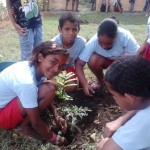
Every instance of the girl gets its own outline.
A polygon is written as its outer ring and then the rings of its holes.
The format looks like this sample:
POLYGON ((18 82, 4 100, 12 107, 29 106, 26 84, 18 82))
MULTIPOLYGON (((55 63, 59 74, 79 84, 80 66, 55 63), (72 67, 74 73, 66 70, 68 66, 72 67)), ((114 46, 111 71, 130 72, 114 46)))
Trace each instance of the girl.
POLYGON ((97 148, 97 150, 111 150, 109 149, 116 150, 149 150, 150 148, 150 141, 149 143, 150 135, 150 130, 146 130, 149 128, 150 124, 150 119, 149 115, 150 111, 150 62, 141 57, 135 56, 127 56, 129 57, 124 57, 118 60, 112 64, 108 70, 105 75, 105 83, 108 89, 113 96, 116 102, 120 107, 130 112, 126 113, 123 118, 117 119, 117 120, 116 124, 121 123, 120 126, 112 136, 105 138, 102 139, 100 143, 98 143, 97 148), (122 124, 122 121, 124 121, 124 124, 122 124))
POLYGON ((122 28, 120 28, 115 20, 111 18, 105 18, 100 24, 97 32, 86 44, 84 49, 80 55, 79 54, 79 58, 76 63, 76 69, 77 75, 86 95, 88 96, 92 96, 96 89, 100 88, 100 87, 103 83, 103 69, 107 69, 112 62, 117 59, 123 55, 136 55, 138 48, 139 50, 139 46, 133 36, 130 32, 122 28), (90 85, 88 83, 85 77, 83 68, 87 62, 88 66, 94 75, 96 76, 97 80, 90 85))
POLYGON ((66 144, 66 138, 58 136, 53 132, 49 129, 45 122, 41 119, 40 112, 44 111, 47 107, 51 109, 55 118, 57 124, 59 124, 65 133, 67 125, 64 119, 61 118, 57 113, 52 103, 55 96, 55 86, 51 83, 47 83, 41 82, 46 79, 50 79, 59 74, 62 70, 68 57, 68 52, 64 49, 59 47, 54 43, 50 41, 48 42, 44 42, 37 46, 33 51, 30 61, 24 61, 16 63, 7 68, 1 72, 0 77, 0 128, 7 129, 11 129, 15 128, 19 126, 16 131, 22 134, 31 136, 35 135, 35 133, 40 135, 44 139, 55 144, 62 145, 66 144), (27 125, 30 123, 33 129, 29 129, 27 125))
POLYGON ((149 61, 150 61, 150 18, 149 16, 147 24, 148 28, 147 38, 146 39, 144 43, 140 48, 138 51, 138 54, 143 56, 143 57, 149 61))

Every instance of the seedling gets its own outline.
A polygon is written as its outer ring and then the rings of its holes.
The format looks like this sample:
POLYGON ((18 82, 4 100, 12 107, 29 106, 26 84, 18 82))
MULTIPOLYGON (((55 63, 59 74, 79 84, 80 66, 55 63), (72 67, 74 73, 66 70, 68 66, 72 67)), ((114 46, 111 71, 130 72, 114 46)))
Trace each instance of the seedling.
POLYGON ((68 73, 65 71, 64 71, 56 77, 55 78, 56 83, 58 84, 58 88, 56 92, 56 95, 61 99, 65 101, 72 100, 74 99, 66 93, 65 88, 67 87, 76 86, 78 85, 70 82, 72 82, 78 80, 75 78, 71 79, 72 76, 73 78, 74 74, 73 72, 68 73))

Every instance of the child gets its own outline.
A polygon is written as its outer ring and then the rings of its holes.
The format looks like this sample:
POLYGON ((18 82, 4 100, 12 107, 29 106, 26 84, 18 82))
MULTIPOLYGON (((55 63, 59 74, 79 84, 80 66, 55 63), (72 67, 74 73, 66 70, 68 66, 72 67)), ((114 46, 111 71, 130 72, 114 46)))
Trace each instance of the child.
POLYGON ((128 113, 127 122, 123 125, 113 134, 111 138, 107 138, 103 139, 99 142, 97 146, 97 150, 111 150, 109 149, 118 150, 143 150, 141 149, 149 150, 150 148, 150 141, 149 143, 150 135, 150 131, 148 130, 150 125, 150 116, 149 118, 150 110, 150 62, 141 57, 135 56, 129 56, 121 59, 120 59, 112 64, 108 70, 105 75, 105 83, 108 89, 113 96, 116 102, 120 107, 129 111, 133 111, 137 110, 137 113, 128 113))
POLYGON ((46 123, 41 119, 40 112, 44 111, 47 108, 51 109, 54 115, 57 124, 61 125, 64 132, 67 126, 65 120, 60 117, 57 113, 52 103, 55 95, 55 88, 53 84, 49 83, 44 83, 43 80, 46 79, 50 79, 59 74, 62 70, 65 64, 68 57, 68 52, 63 48, 58 47, 55 43, 50 41, 48 42, 44 42, 37 46, 33 51, 30 61, 24 61, 16 63, 7 68, 0 73, 0 128, 7 129, 13 129, 17 127, 16 132, 29 136, 33 136, 35 132, 40 135, 44 139, 55 144, 62 145, 66 144, 66 139, 57 135, 49 129, 46 123), (26 126, 30 123, 32 127, 31 129, 26 126))
POLYGON ((118 12, 122 13, 123 9, 122 7, 121 0, 116 0, 114 4, 114 12, 118 12))
POLYGON ((6 0, 7 7, 9 14, 9 16, 13 25, 18 33, 20 45, 21 53, 21 60, 26 60, 31 56, 33 48, 35 47, 42 42, 43 42, 43 34, 42 25, 42 21, 38 6, 37 5, 35 1, 36 0, 23 0, 6 0), (13 7, 13 11, 12 9, 13 7))
POLYGON ((144 58, 150 61, 150 16, 149 16, 147 24, 148 28, 148 33, 147 38, 144 43, 140 48, 138 51, 139 56, 140 55, 143 55, 144 58))
POLYGON ((106 0, 102 0, 100 10, 101 12, 105 12, 106 10, 106 0))
MULTIPOLYGON (((61 45, 68 50, 69 54, 69 61, 67 65, 65 67, 67 72, 74 72, 76 74, 74 66, 75 66, 75 63, 80 53, 81 53, 85 46, 86 40, 82 37, 78 35, 80 28, 80 22, 78 17, 75 13, 71 12, 67 12, 63 14, 62 15, 59 20, 59 24, 58 29, 60 33, 60 34, 53 38, 52 41, 54 41, 60 45, 61 45)), ((66 91, 73 91, 78 87, 68 87, 70 88, 66 91)), ((75 74, 74 79, 76 76, 75 74)))
POLYGON ((125 55, 134 55, 136 54, 139 47, 139 46, 131 33, 123 28, 117 27, 117 23, 114 19, 110 18, 105 18, 100 24, 98 28, 98 32, 88 41, 82 53, 80 54, 76 64, 77 75, 86 95, 91 97, 94 92, 93 88, 94 89, 98 89, 103 83, 103 69, 106 69, 112 62, 120 57, 120 56, 125 55), (98 79, 97 81, 90 85, 88 83, 85 77, 83 69, 83 68, 87 62, 90 69, 98 79))

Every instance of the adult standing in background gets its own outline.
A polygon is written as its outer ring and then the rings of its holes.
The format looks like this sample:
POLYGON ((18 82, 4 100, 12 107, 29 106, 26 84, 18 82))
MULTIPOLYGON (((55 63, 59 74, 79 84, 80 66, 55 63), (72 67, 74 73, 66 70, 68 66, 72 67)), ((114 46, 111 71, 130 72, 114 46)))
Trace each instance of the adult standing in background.
POLYGON ((134 10, 135 0, 129 0, 130 6, 130 12, 133 12, 134 10))
POLYGON ((145 13, 148 7, 148 4, 149 0, 146 0, 145 3, 143 10, 145 13))
MULTIPOLYGON (((79 4, 79 0, 72 0, 72 11, 80 11, 78 10, 79 4)), ((70 0, 66 0, 66 6, 65 10, 67 10, 68 9, 68 5, 70 0)))
POLYGON ((91 11, 94 11, 96 8, 96 0, 91 0, 90 3, 92 4, 91 7, 91 11))
POLYGON ((31 56, 33 48, 34 48, 39 44, 43 42, 43 34, 42 25, 42 21, 38 6, 37 5, 34 0, 6 0, 7 9, 8 9, 9 16, 13 25, 18 33, 19 37, 20 46, 21 52, 21 60, 26 60, 31 56))

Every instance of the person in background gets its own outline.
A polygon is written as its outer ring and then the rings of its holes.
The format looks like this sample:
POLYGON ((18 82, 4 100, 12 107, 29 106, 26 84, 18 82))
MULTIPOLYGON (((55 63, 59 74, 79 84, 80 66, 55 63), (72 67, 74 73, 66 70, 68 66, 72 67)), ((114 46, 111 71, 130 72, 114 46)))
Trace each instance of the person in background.
POLYGON ((101 6, 100 9, 101 12, 105 12, 106 10, 106 0, 102 0, 101 6))
POLYGON ((102 0, 100 6, 101 6, 100 9, 101 12, 111 12, 110 8, 111 6, 110 0, 102 0))
POLYGON ((146 0, 145 3, 143 10, 143 12, 146 12, 148 8, 149 0, 146 0))
POLYGON ((76 64, 76 71, 80 82, 82 87, 83 87, 85 95, 90 96, 94 95, 94 90, 98 89, 103 83, 103 79, 104 75, 103 74, 103 70, 108 68, 111 63, 116 60, 120 57, 124 55, 136 55, 137 52, 139 48, 139 46, 133 36, 130 32, 122 28, 118 27, 117 23, 114 19, 110 18, 106 18, 99 25, 97 33, 87 42, 85 47, 81 54, 80 54, 76 64), (96 76, 97 80, 90 85, 89 84, 85 77, 83 69, 86 63, 91 71, 96 76))
POLYGON ((104 130, 105 136, 97 145, 97 150, 112 150, 110 149, 117 150, 150 150, 150 141, 149 143, 150 136, 150 131, 146 129, 150 127, 150 120, 149 116, 150 112, 150 62, 145 59, 141 57, 135 56, 127 56, 129 57, 124 57, 118 60, 111 65, 107 71, 105 75, 105 82, 106 86, 118 105, 122 108, 128 111, 125 115, 110 123, 111 127, 116 127, 116 125, 119 125, 113 133, 109 134, 104 130))
POLYGON ((26 60, 31 56, 33 48, 34 48, 43 41, 43 36, 42 21, 38 6, 37 5, 34 0, 24 0, 26 1, 18 0, 6 0, 7 7, 9 15, 10 18, 13 25, 18 33, 20 46, 21 52, 21 60, 26 60))
POLYGON ((121 2, 121 0, 116 0, 114 3, 114 12, 118 12, 122 13, 123 9, 121 2))
POLYGON ((56 124, 61 127, 62 132, 65 132, 67 128, 67 124, 65 120, 60 116, 58 114, 54 105, 53 106, 53 101, 55 96, 56 86, 49 82, 44 82, 45 80, 49 80, 58 75, 63 69, 68 57, 68 53, 66 49, 60 47, 55 43, 50 41, 48 42, 44 42, 39 45, 35 47, 33 51, 29 61, 24 61, 18 62, 14 64, 3 70, 0 74, 0 128, 5 129, 14 129, 14 131, 21 135, 34 137, 35 135, 39 135, 41 138, 46 140, 55 144, 62 145, 66 144, 67 142, 65 138, 55 134, 41 118, 41 113, 48 109, 51 111, 54 117, 56 124))
POLYGON ((135 0, 129 0, 130 6, 130 10, 128 11, 133 12, 134 12, 134 10, 135 0))
MULTIPOLYGON (((66 48, 69 53, 69 56, 68 63, 65 67, 65 69, 69 74, 69 72, 73 72, 75 75, 71 78, 77 78, 76 72, 75 69, 75 65, 76 61, 80 54, 83 50, 85 46, 86 40, 82 37, 78 35, 78 34, 80 30, 80 22, 79 18, 75 13, 71 12, 65 12, 67 13, 63 13, 59 19, 59 24, 58 29, 60 33, 52 39, 50 40, 54 41, 60 45, 62 45, 62 47, 66 48)), ((68 93, 70 90, 70 92, 76 90, 77 88, 77 86, 72 86, 67 89, 68 93)), ((74 81, 74 83, 79 83, 76 81, 74 81)))
POLYGON ((91 11, 94 11, 96 8, 96 0, 91 0, 90 3, 92 4, 91 7, 91 11))
MULTIPOLYGON (((79 0, 72 0, 72 11, 80 11, 78 10, 79 4, 79 0)), ((70 0, 66 0, 66 9, 64 10, 68 10, 68 5, 70 0)))

